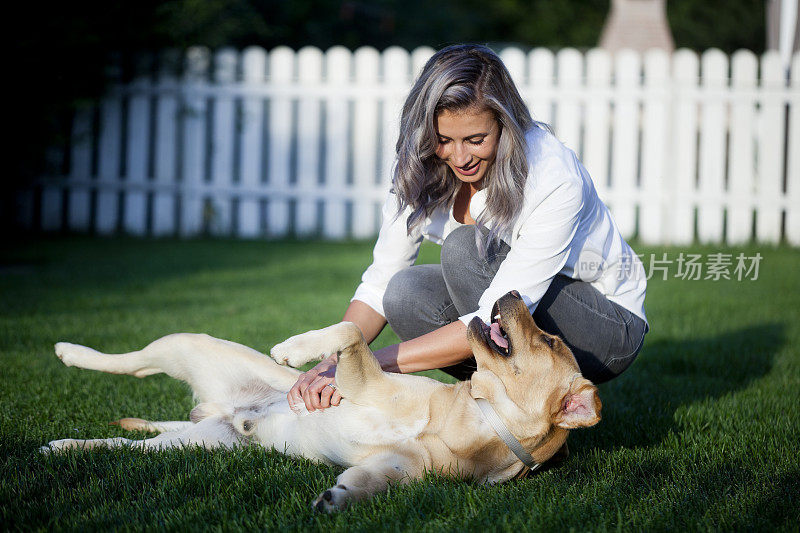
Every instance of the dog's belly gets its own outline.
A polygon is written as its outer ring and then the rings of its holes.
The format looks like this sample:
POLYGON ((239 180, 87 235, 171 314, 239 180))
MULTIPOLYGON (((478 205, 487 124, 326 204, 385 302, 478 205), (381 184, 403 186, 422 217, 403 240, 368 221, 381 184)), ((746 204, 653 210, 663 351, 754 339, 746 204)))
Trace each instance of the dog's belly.
POLYGON ((255 436, 261 444, 285 453, 343 466, 350 466, 355 464, 376 447, 398 446, 417 437, 429 421, 422 415, 418 419, 390 420, 385 413, 377 408, 355 405, 343 399, 339 406, 309 413, 297 414, 290 410, 286 402, 270 406, 270 414, 259 422, 255 436))

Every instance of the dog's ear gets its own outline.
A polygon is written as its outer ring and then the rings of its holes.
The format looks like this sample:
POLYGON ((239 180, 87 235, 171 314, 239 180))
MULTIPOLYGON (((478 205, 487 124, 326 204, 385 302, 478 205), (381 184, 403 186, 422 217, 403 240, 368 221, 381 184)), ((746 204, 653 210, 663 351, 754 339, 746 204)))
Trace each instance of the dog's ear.
POLYGON ((588 380, 582 377, 578 377, 572 383, 568 392, 562 397, 559 409, 554 418, 554 424, 565 429, 573 429, 579 427, 590 427, 599 422, 601 418, 600 413, 602 404, 597 393, 597 388, 588 380))

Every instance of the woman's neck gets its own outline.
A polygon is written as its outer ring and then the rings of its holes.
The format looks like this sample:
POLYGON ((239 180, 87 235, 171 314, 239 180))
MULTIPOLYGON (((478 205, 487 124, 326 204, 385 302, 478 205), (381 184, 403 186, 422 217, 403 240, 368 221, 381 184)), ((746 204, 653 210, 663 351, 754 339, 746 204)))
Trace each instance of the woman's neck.
POLYGON ((456 221, 462 224, 474 225, 475 221, 470 214, 469 208, 472 197, 480 190, 480 184, 466 183, 462 183, 456 194, 453 209, 453 216, 456 221))

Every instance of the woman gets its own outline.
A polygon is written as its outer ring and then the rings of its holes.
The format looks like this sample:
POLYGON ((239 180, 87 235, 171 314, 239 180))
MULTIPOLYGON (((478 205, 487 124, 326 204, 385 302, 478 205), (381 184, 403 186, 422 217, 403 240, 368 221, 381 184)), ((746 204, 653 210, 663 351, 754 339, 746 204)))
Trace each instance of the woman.
MULTIPOLYGON (((383 223, 374 251, 374 262, 365 272, 343 319, 357 324, 368 342, 375 339, 387 322, 404 342, 374 352, 384 370, 404 373, 439 367, 461 379, 468 379, 474 368, 465 328, 474 315, 489 323, 492 304, 510 289, 519 291, 541 329, 561 337, 571 348, 585 377, 597 383, 616 377, 629 366, 641 348, 647 327, 643 306, 646 284, 641 262, 621 236, 578 158, 555 138, 547 126, 533 120, 503 63, 489 48, 473 45, 455 45, 437 52, 426 64, 403 106, 392 190, 383 208, 383 223), (423 237, 442 245, 440 265, 413 265, 423 237)), ((304 402, 309 411, 340 403, 334 382, 335 354, 301 376, 288 395, 290 406, 304 402)))

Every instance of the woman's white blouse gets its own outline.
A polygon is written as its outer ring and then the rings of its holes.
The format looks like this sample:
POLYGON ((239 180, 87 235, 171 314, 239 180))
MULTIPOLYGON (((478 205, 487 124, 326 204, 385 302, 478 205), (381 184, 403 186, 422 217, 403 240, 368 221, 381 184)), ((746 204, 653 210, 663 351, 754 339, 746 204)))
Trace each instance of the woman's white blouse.
MULTIPOLYGON (((511 248, 489 286, 481 296, 477 311, 460 317, 466 325, 476 315, 488 324, 493 304, 497 299, 512 289, 518 290, 532 313, 556 274, 588 282, 609 299, 645 320, 644 305, 646 278, 641 261, 622 237, 605 204, 599 199, 589 175, 574 153, 543 128, 535 127, 527 134, 529 172, 524 191, 524 203, 510 230, 500 236, 511 248)), ((443 209, 434 213, 409 235, 406 228, 410 208, 397 217, 397 198, 391 192, 383 207, 383 221, 373 254, 374 260, 364 273, 353 299, 362 301, 385 317, 382 301, 388 282, 395 273, 413 264, 416 259, 423 237, 440 244, 455 227, 451 212, 443 209)), ((470 215, 476 220, 485 207, 486 188, 474 194, 470 204, 470 215)))

